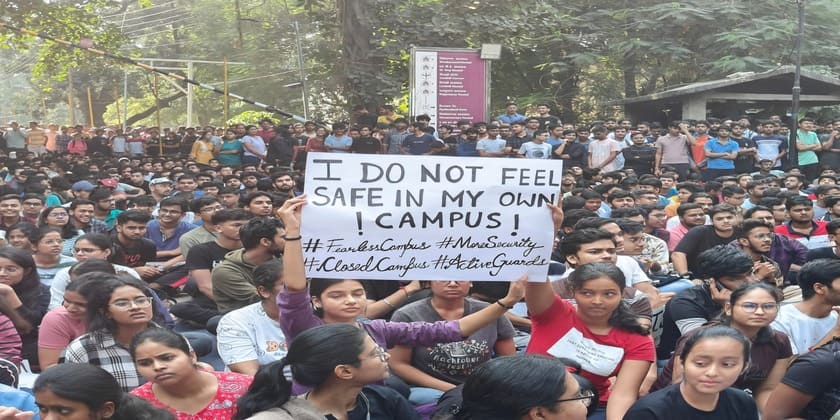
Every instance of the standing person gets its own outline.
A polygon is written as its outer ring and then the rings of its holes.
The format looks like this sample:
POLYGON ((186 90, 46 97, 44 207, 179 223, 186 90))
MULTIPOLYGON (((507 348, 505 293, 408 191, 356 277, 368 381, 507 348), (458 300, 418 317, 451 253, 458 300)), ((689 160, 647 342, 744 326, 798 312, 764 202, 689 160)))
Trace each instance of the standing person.
POLYGON ((76 339, 69 344, 59 363, 78 363, 89 364, 103 368, 114 376, 123 390, 129 392, 146 381, 138 374, 128 349, 131 341, 135 335, 153 326, 152 320, 153 314, 152 300, 149 289, 136 280, 114 277, 100 281, 99 286, 89 294, 86 310, 87 316, 88 333, 76 339))
POLYGON ((647 174, 654 174, 659 168, 655 166, 657 149, 645 141, 644 135, 640 133, 632 133, 632 145, 623 149, 621 153, 624 158, 624 168, 629 169, 633 169, 635 173, 639 176, 647 174))
POLYGON ((768 120, 759 124, 759 134, 752 137, 757 149, 757 159, 759 163, 764 160, 770 160, 772 163, 768 169, 781 169, 782 165, 782 161, 787 152, 787 139, 777 134, 776 133, 776 126, 774 122, 768 120))
POLYGON ((335 153, 348 153, 353 143, 353 139, 346 134, 347 127, 343 124, 335 124, 333 127, 333 131, 330 135, 326 137, 324 144, 327 150, 327 151, 335 153))
POLYGON ((709 122, 704 120, 695 122, 695 130, 694 135, 696 142, 690 148, 694 168, 701 172, 706 169, 707 165, 706 159, 707 157, 705 153, 705 147, 708 141, 715 137, 709 135, 709 122))
POLYGON ((234 129, 230 128, 227 129, 221 143, 216 146, 216 154, 219 161, 220 165, 224 166, 239 167, 242 163, 241 157, 243 148, 240 140, 236 138, 236 133, 234 129))
POLYGON ((38 277, 37 268, 30 252, 15 248, 0 248, 0 292, 0 312, 8 317, 13 323, 22 341, 21 357, 29 361, 34 370, 39 370, 39 365, 37 355, 37 328, 46 313, 49 300, 49 288, 41 283, 38 277))
POLYGON ((757 148, 755 143, 750 136, 745 135, 747 127, 737 122, 731 125, 731 141, 735 142, 739 147, 738 155, 735 161, 735 165, 736 173, 750 173, 754 171, 758 162, 757 155, 757 148))
POLYGON ((65 153, 67 150, 67 146, 71 139, 71 136, 68 134, 70 129, 66 126, 61 126, 59 133, 56 134, 55 141, 55 152, 59 154, 65 153))
POLYGON ((594 137, 594 141, 591 141, 589 145, 589 167, 602 170, 604 172, 610 172, 616 170, 615 159, 621 151, 620 145, 614 140, 610 139, 607 135, 607 129, 602 126, 596 126, 591 131, 594 137))
POLYGON ((38 122, 33 121, 29 123, 30 127, 27 133, 27 137, 26 142, 28 151, 34 153, 36 157, 37 157, 46 152, 47 137, 45 131, 39 126, 38 122))
POLYGON ((123 128, 116 128, 115 134, 109 139, 111 149, 113 156, 119 158, 128 155, 128 149, 127 136, 123 132, 123 128))
POLYGON ((534 132, 532 141, 523 144, 518 151, 519 155, 522 157, 530 159, 551 159, 552 155, 552 149, 551 145, 545 142, 548 137, 548 132, 542 129, 541 129, 534 132))
POLYGON ((759 415, 755 402, 747 393, 730 387, 747 367, 750 360, 750 342, 743 334, 733 328, 722 326, 715 326, 698 331, 687 339, 680 355, 680 361, 684 370, 684 380, 640 399, 629 409, 624 419, 629 420, 671 419, 680 418, 686 419, 709 418, 724 420, 759 420, 759 415))
POLYGON ((403 140, 401 148, 402 154, 411 155, 428 155, 433 154, 432 149, 436 141, 434 137, 423 130, 427 126, 421 122, 416 122, 411 125, 414 131, 413 133, 406 136, 403 140))
POLYGON ((213 132, 207 131, 201 134, 197 141, 193 142, 189 155, 189 159, 194 160, 198 165, 208 166, 211 159, 215 159, 214 151, 214 147, 211 140, 213 132))
POLYGON ((73 134, 71 139, 67 146, 67 151, 72 154, 83 156, 85 156, 87 152, 88 147, 86 141, 82 137, 81 133, 77 132, 73 134))
POLYGON ((26 131, 20 127, 19 123, 11 120, 9 124, 10 128, 4 132, 2 137, 5 141, 6 149, 10 152, 17 152, 20 159, 25 151, 27 136, 26 131))
POLYGON ((703 180, 710 181, 722 176, 730 176, 735 174, 736 170, 735 161, 738 157, 739 149, 739 144, 730 140, 730 134, 731 130, 729 126, 722 125, 718 128, 717 137, 709 139, 705 144, 705 152, 706 168, 703 172, 703 180))
POLYGON ((265 160, 267 153, 267 147, 265 141, 257 135, 257 130, 256 126, 250 125, 246 127, 246 135, 240 139, 243 148, 242 165, 258 165, 265 160))
POLYGON ((667 134, 657 138, 655 142, 658 152, 656 159, 656 167, 661 168, 665 165, 675 168, 681 179, 685 179, 690 169, 690 164, 689 147, 697 142, 690 132, 686 123, 679 121, 672 121, 669 125, 667 134))
POLYGON ((421 418, 404 398, 392 389, 375 385, 388 377, 388 353, 362 330, 346 324, 331 324, 315 327, 301 333, 297 340, 291 344, 288 355, 281 361, 274 362, 260 369, 247 393, 238 401, 237 420, 321 420, 327 413, 330 417, 351 420, 378 419, 412 420, 421 418), (292 385, 282 372, 289 367, 296 382, 312 389, 303 396, 292 397, 292 385))
POLYGON ((760 411, 763 412, 771 393, 779 384, 792 358, 790 341, 786 334, 772 328, 770 324, 776 317, 781 303, 780 296, 773 286, 763 283, 753 283, 739 288, 732 292, 721 317, 680 337, 673 355, 658 377, 650 392, 654 392, 673 384, 681 383, 685 377, 683 365, 686 361, 679 358, 685 342, 693 335, 712 325, 723 325, 728 326, 740 332, 750 340, 751 346, 749 364, 740 374, 732 387, 750 392, 753 396, 760 411))
POLYGON ((815 179, 819 174, 820 161, 816 152, 823 150, 822 144, 820 143, 818 135, 814 132, 815 122, 813 119, 807 117, 799 120, 799 129, 797 132, 796 147, 798 151, 798 168, 808 181, 815 179))
POLYGON ((197 356, 184 337, 166 329, 152 328, 141 332, 133 338, 129 350, 138 372, 148 382, 131 391, 132 394, 150 402, 154 406, 166 409, 176 416, 176 420, 227 420, 232 419, 237 409, 235 401, 245 394, 252 381, 250 376, 229 372, 213 372, 202 369, 197 363, 197 356))

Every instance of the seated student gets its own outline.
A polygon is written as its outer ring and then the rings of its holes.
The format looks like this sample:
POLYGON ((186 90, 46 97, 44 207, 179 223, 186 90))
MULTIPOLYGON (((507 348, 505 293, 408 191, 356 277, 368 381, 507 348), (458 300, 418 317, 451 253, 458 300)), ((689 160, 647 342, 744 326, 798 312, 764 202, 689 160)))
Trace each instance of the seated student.
POLYGON ((682 291, 669 301, 666 307, 663 322, 663 330, 656 356, 663 365, 670 358, 679 337, 713 319, 720 314, 732 291, 745 284, 755 282, 752 271, 753 267, 752 259, 742 251, 722 244, 701 253, 699 257, 697 277, 707 282, 682 291))
MULTIPOLYGON (((580 375, 594 383, 599 395, 598 409, 590 418, 620 419, 637 399, 641 385, 655 357, 654 344, 648 329, 641 324, 638 318, 621 299, 625 284, 624 274, 612 264, 598 262, 578 266, 568 279, 577 307, 553 293, 550 282, 531 282, 527 284, 525 299, 533 325, 532 334, 527 353, 570 358, 581 362, 580 375), (610 377, 617 378, 613 384, 610 377)), ((557 214, 557 207, 551 206, 552 210, 557 214)))
POLYGON ((832 259, 818 259, 805 264, 799 274, 798 279, 802 294, 802 301, 781 307, 778 315, 771 326, 789 336, 793 353, 801 355, 830 341, 835 337, 840 336, 840 329, 837 312, 834 308, 840 304, 840 260, 832 259))
MULTIPOLYGON (((117 264, 111 263, 119 258, 113 250, 112 242, 109 237, 104 234, 91 233, 84 235, 78 239, 74 247, 74 253, 79 262, 94 260, 99 260, 109 264, 113 267, 107 272, 118 273, 124 273, 140 281, 140 276, 131 268, 117 264)), ((64 292, 71 279, 71 272, 73 268, 78 266, 78 263, 71 267, 65 268, 57 272, 50 287, 50 292, 51 296, 49 309, 60 307, 64 299, 64 292)))
POLYGON ((132 340, 129 350, 138 371, 147 382, 130 392, 155 406, 168 410, 179 420, 206 419, 231 419, 237 409, 235 401, 245 393, 252 380, 250 376, 229 372, 216 372, 204 370, 197 362, 197 358, 189 343, 183 336, 163 328, 151 328, 137 334, 132 340))
POLYGON ((31 252, 32 248, 32 244, 30 241, 30 237, 37 235, 38 227, 32 223, 26 222, 19 222, 9 227, 6 233, 7 246, 25 250, 31 252))
POLYGON ((64 419, 70 417, 91 420, 124 419, 146 419, 165 420, 176 419, 169 412, 152 407, 149 403, 123 392, 118 382, 111 374, 99 367, 85 364, 67 364, 56 366, 40 374, 33 387, 36 402, 42 419, 64 419))
POLYGON ((840 255, 838 249, 837 242, 840 241, 840 216, 836 219, 831 221, 826 225, 826 229, 830 243, 835 244, 834 245, 808 250, 807 259, 809 261, 822 258, 835 259, 840 259, 840 255))
MULTIPOLYGON (((494 355, 510 355, 516 352, 513 340, 514 330, 509 320, 505 317, 499 317, 497 321, 478 330, 464 340, 430 346, 413 347, 405 345, 399 345, 390 350, 392 368, 394 373, 412 386, 409 400, 416 405, 433 403, 446 391, 463 382, 476 367, 490 359, 494 355)), ((395 322, 434 322, 446 320, 456 320, 487 307, 491 304, 467 298, 471 283, 467 281, 433 281, 431 285, 432 295, 428 298, 409 304, 397 310, 390 319, 395 322)))
POLYGON ((388 353, 382 348, 363 330, 347 324, 329 324, 315 327, 302 332, 290 346, 288 354, 283 359, 260 368, 246 394, 237 401, 238 407, 235 419, 270 420, 321 420, 325 417, 324 413, 330 413, 330 417, 352 420, 375 419, 420 419, 419 415, 403 397, 390 388, 374 385, 388 377, 388 353), (291 367, 292 376, 295 381, 313 389, 305 395, 294 397, 291 392, 291 384, 285 376, 284 369, 291 367))
POLYGON ((181 236, 193 229, 195 226, 182 220, 183 216, 187 212, 188 204, 183 198, 172 197, 161 200, 158 219, 148 221, 145 238, 151 240, 156 245, 156 263, 152 268, 158 272, 150 278, 143 277, 155 289, 171 292, 172 285, 188 275, 183 265, 185 258, 178 245, 181 236))
POLYGON ((565 365, 559 360, 537 355, 525 355, 523 356, 504 356, 489 361, 481 365, 466 379, 462 393, 463 399, 453 418, 460 420, 530 420, 560 418, 567 420, 584 420, 587 416, 587 409, 595 398, 591 391, 585 391, 565 365), (521 373, 528 372, 527 376, 521 373))
POLYGON ((39 412, 34 397, 30 393, 2 383, 0 383, 0 419, 7 420, 21 420, 34 417, 27 417, 21 413, 28 412, 35 415, 39 412))
POLYGON ((737 212, 733 206, 722 204, 710 208, 709 215, 712 221, 711 225, 694 227, 686 233, 671 253, 671 257, 675 271, 679 273, 694 272, 697 268, 696 262, 699 255, 703 252, 717 245, 727 244, 736 238, 734 234, 737 212))
POLYGON ((814 419, 826 419, 835 418, 840 408, 840 366, 837 359, 840 352, 840 339, 836 335, 823 345, 801 355, 791 363, 780 384, 771 395, 763 414, 763 420, 780 420, 793 418, 814 419))
MULTIPOLYGON (((0 313, 0 362, 7 361, 16 366, 20 365, 21 359, 21 349, 22 343, 19 335, 12 321, 7 316, 0 313)), ((0 372, 0 383, 4 383, 3 379, 4 375, 0 372)), ((2 363, 0 363, 0 371, 3 371, 2 363)))
POLYGON ((750 341, 740 332, 727 326, 713 326, 701 330, 687 338, 680 354, 680 362, 683 368, 683 380, 637 400, 622 419, 628 420, 675 419, 693 419, 706 418, 718 420, 759 420, 759 415, 755 402, 746 392, 730 387, 748 366, 750 359, 750 341))
POLYGON ((826 230, 827 221, 814 221, 813 218, 814 213, 812 201, 806 197, 800 196, 793 196, 784 202, 790 218, 788 222, 775 227, 775 233, 779 235, 783 235, 798 241, 811 250, 827 246, 829 245, 828 234, 826 230))
POLYGON ((650 391, 652 392, 683 381, 683 361, 679 359, 679 355, 686 340, 694 334, 711 325, 726 325, 739 331, 749 338, 751 343, 751 352, 750 363, 732 386, 750 392, 762 412, 770 395, 779 383, 792 357, 790 342, 787 335, 770 327, 770 323, 774 320, 781 304, 780 295, 773 286, 761 282, 745 285, 733 291, 724 309, 724 313, 719 318, 683 335, 677 343, 674 354, 662 371, 650 391))
POLYGON ((44 317, 39 329, 38 352, 42 369, 46 369, 58 363, 60 355, 73 340, 82 335, 87 331, 85 320, 86 314, 87 297, 79 292, 82 286, 94 280, 93 276, 71 282, 64 290, 62 304, 51 310, 44 317))
POLYGON ((280 360, 286 355, 288 345, 278 322, 280 316, 276 303, 276 296, 283 286, 282 273, 283 268, 281 260, 270 260, 258 266, 254 271, 254 281, 261 301, 229 312, 220 319, 217 329, 217 346, 220 357, 231 371, 253 376, 261 366, 280 360))
POLYGON ((40 282, 31 253, 17 248, 6 247, 0 249, 0 267, 4 270, 3 278, 0 282, 0 313, 7 316, 13 323, 22 341, 21 358, 28 360, 33 369, 38 369, 37 348, 37 328, 46 312, 49 300, 49 288, 40 282))
POLYGON ((61 232, 57 229, 49 227, 41 227, 35 236, 30 238, 33 245, 33 252, 32 256, 37 268, 38 275, 42 284, 50 286, 57 272, 62 269, 70 266, 77 262, 75 258, 69 257, 61 254, 62 250, 63 240, 61 236, 61 232))

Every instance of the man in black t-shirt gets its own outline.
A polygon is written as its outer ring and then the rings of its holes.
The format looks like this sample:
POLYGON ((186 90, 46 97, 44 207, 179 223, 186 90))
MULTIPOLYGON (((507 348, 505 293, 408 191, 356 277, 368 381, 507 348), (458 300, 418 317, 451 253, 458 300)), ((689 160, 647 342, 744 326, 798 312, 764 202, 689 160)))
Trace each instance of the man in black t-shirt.
POLYGON ((763 412, 763 420, 779 420, 791 418, 822 419, 834 418, 835 414, 840 410, 840 339, 836 338, 827 344, 801 356, 792 362, 784 376, 771 395, 763 412))
POLYGON ((153 242, 144 238, 147 228, 147 223, 152 217, 143 211, 135 210, 128 210, 117 216, 117 222, 112 239, 115 247, 123 257, 124 265, 135 269, 140 276, 145 279, 150 279, 159 274, 157 269, 145 266, 147 262, 154 261, 156 257, 157 249, 153 242))
POLYGON ((666 304, 663 320, 663 330, 657 350, 657 359, 664 363, 670 358, 679 337, 689 331, 702 325, 720 314, 732 291, 745 284, 755 282, 752 272, 753 264, 752 258, 742 250, 724 245, 718 245, 699 254, 696 278, 708 281, 680 292, 666 304))
POLYGON ((359 127, 359 138, 355 139, 354 140, 350 148, 353 153, 374 154, 378 154, 383 153, 381 141, 371 136, 371 129, 366 126, 359 127))
POLYGON ((212 217, 212 223, 218 236, 215 241, 199 244, 192 247, 186 258, 186 268, 189 272, 189 279, 183 290, 193 296, 193 300, 183 303, 178 303, 171 308, 171 312, 180 318, 197 324, 203 327, 208 325, 219 313, 213 297, 213 290, 211 273, 213 269, 224 260, 226 254, 242 247, 239 230, 252 217, 249 213, 241 209, 226 209, 215 212, 212 217))
POLYGON ((685 234, 671 254, 675 272, 682 273, 689 271, 695 271, 697 267, 697 258, 700 253, 717 245, 726 244, 734 240, 734 226, 737 213, 735 208, 727 204, 721 204, 712 207, 709 212, 712 224, 694 227, 685 234))

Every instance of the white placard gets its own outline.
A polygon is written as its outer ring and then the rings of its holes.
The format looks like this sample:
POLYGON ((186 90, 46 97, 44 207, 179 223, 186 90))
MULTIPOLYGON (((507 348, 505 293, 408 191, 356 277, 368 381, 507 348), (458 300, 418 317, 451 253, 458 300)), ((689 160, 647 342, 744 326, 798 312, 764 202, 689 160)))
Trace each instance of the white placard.
POLYGON ((560 197, 562 170, 560 161, 523 159, 310 153, 306 169, 305 192, 309 201, 302 213, 302 233, 307 275, 311 277, 368 279, 511 281, 527 273, 531 281, 545 281, 554 237, 551 214, 545 203, 556 203, 560 197))

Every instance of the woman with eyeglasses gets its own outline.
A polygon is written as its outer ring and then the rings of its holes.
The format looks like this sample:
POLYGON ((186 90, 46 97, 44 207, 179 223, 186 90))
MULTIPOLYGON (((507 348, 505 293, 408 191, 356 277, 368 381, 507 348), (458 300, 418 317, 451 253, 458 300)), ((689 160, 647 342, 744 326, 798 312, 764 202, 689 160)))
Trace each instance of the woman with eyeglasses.
POLYGON ((6 247, 0 249, 0 311, 10 319, 16 328, 22 342, 21 357, 28 360, 33 369, 39 369, 37 354, 37 328, 46 312, 49 301, 49 288, 40 282, 36 267, 31 253, 18 248, 6 247))
POLYGON ((41 227, 34 238, 29 238, 33 245, 33 257, 41 283, 47 286, 50 286, 57 272, 62 269, 69 267, 78 261, 74 258, 70 257, 61 254, 64 240, 62 238, 60 230, 50 227, 41 227))
POLYGON ((133 337, 148 328, 157 327, 152 321, 154 313, 152 302, 151 291, 140 281, 113 276, 99 281, 96 287, 89 293, 86 308, 87 328, 89 332, 77 338, 68 345, 64 354, 58 363, 87 363, 103 368, 115 377, 124 391, 128 392, 146 382, 138 373, 128 349, 133 337))
MULTIPOLYGON (((117 257, 110 237, 104 234, 98 233, 89 233, 81 236, 76 240, 73 250, 76 260, 80 262, 92 260, 101 260, 106 261, 113 266, 113 271, 118 274, 126 274, 138 280, 142 279, 135 270, 129 267, 112 263, 117 257)), ((61 306, 64 296, 64 291, 71 280, 71 266, 60 270, 56 273, 50 286, 50 292, 51 296, 49 310, 61 306)))
POLYGON ((61 305, 49 311, 42 320, 38 333, 38 352, 41 368, 44 370, 58 363, 61 353, 73 340, 87 332, 85 323, 87 299, 86 293, 90 291, 90 288, 83 288, 84 285, 101 278, 102 274, 96 273, 79 279, 69 284, 64 293, 64 298, 61 305))
MULTIPOLYGON (((787 335, 774 329, 770 325, 777 315, 781 297, 774 287, 765 283, 751 283, 743 286, 733 291, 721 317, 706 325, 726 325, 744 334, 751 341, 750 364, 738 377, 732 386, 739 389, 750 390, 760 410, 764 408, 770 395, 780 382, 792 357, 791 345, 787 335)), ((652 387, 651 392, 659 390, 683 380, 683 362, 680 358, 681 348, 689 337, 696 332, 708 327, 704 326, 687 333, 678 341, 673 355, 652 387)))
POLYGON ((326 417, 351 420, 409 420, 421 418, 408 401, 391 388, 375 385, 388 377, 388 354, 363 330, 348 324, 328 324, 306 330, 296 337, 284 359, 262 366, 257 373, 247 393, 237 401, 238 409, 234 419, 273 420, 322 420, 326 417), (294 381, 313 389, 304 395, 292 396, 292 384, 283 373, 289 367, 294 381))
POLYGON ((543 419, 584 420, 595 397, 592 391, 584 391, 573 374, 567 371, 567 366, 558 359, 535 355, 517 355, 500 357, 489 361, 478 367, 464 383, 461 404, 454 409, 454 419, 463 420, 534 420, 543 419))
POLYGON ((68 209, 60 206, 48 207, 40 214, 38 221, 39 228, 48 227, 60 230, 61 236, 64 241, 62 247, 61 255, 73 257, 73 247, 78 237, 84 234, 84 231, 75 227, 70 221, 70 217, 68 209))
POLYGON ((624 416, 623 420, 709 419, 722 420, 759 420, 759 415, 755 400, 747 393, 732 386, 748 366, 750 361, 750 340, 741 332, 731 327, 719 325, 703 328, 686 338, 679 356, 679 361, 683 369, 683 376, 681 381, 641 398, 633 404, 624 416))
POLYGON ((130 393, 141 398, 158 407, 163 408, 173 413, 178 420, 230 420, 236 411, 235 401, 244 394, 253 380, 251 376, 230 372, 213 372, 202 369, 197 363, 197 356, 184 337, 169 330, 158 328, 150 328, 136 335, 133 340, 129 349, 139 373, 147 382, 130 393))

